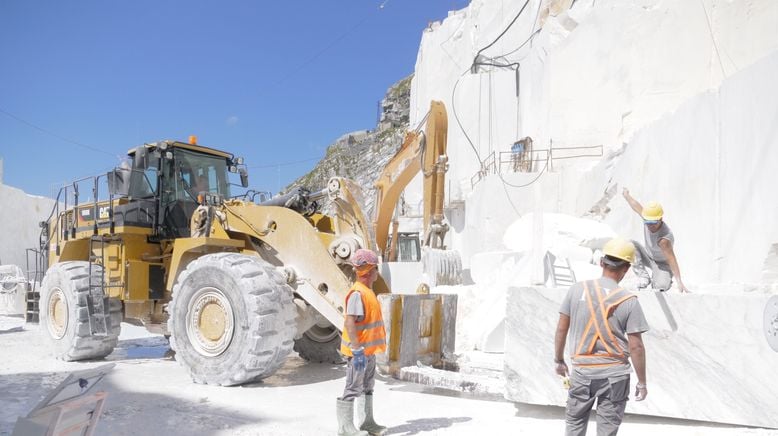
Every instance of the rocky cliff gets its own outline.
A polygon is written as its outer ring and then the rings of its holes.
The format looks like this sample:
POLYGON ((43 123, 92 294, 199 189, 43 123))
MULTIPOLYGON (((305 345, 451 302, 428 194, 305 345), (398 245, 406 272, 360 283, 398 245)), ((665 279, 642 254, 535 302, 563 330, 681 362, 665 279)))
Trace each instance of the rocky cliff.
POLYGON ((362 189, 363 209, 368 216, 372 216, 374 198, 373 185, 380 172, 402 144, 403 137, 408 127, 411 75, 390 86, 381 102, 381 114, 378 124, 374 129, 351 132, 343 135, 327 148, 325 157, 316 165, 312 171, 296 180, 284 189, 284 193, 294 187, 303 186, 313 190, 325 188, 329 177, 338 176, 354 180, 362 189))

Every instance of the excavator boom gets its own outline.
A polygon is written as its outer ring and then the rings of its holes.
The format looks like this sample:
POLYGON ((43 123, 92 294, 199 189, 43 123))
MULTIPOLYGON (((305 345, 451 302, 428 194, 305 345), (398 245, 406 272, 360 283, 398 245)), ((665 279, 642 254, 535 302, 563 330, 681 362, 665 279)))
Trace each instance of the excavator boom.
POLYGON ((421 259, 424 273, 431 284, 458 284, 461 279, 461 262, 457 253, 445 250, 444 239, 449 227, 444 221, 445 175, 448 168, 447 149, 447 115, 445 107, 442 102, 432 100, 426 122, 424 134, 418 131, 408 132, 401 148, 390 161, 377 180, 376 185, 377 195, 375 208, 376 212, 374 226, 377 246, 385 261, 393 262, 398 260, 398 242, 400 238, 399 227, 396 208, 400 195, 414 177, 421 171, 423 177, 423 203, 422 210, 424 239, 421 241, 422 251, 421 259))
MULTIPOLYGON (((423 222, 426 245, 438 248, 442 247, 442 237, 430 238, 442 228, 445 181, 445 173, 447 169, 446 143, 447 139, 447 115, 445 107, 442 102, 432 101, 424 133, 413 131, 408 132, 400 149, 387 165, 375 183, 377 194, 376 203, 375 236, 379 251, 383 254, 388 254, 389 227, 393 220, 395 208, 402 192, 416 175, 421 171, 424 176, 423 211, 423 222)), ((396 241, 396 226, 393 230, 393 241, 396 241)))

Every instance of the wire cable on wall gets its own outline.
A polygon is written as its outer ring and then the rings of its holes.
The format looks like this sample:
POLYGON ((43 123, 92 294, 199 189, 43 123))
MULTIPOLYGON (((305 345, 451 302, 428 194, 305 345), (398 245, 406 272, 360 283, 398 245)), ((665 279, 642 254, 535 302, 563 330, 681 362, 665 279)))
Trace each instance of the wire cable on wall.
POLYGON ((714 47, 718 60, 721 69, 722 77, 725 78, 727 77, 725 71, 722 60, 718 45, 715 38, 711 25, 709 16, 706 8, 704 2, 700 0, 700 3, 704 12, 705 16, 706 23, 710 34, 712 43, 714 47))
POLYGON ((529 3, 529 0, 526 1, 517 14, 509 24, 500 34, 496 39, 489 44, 478 51, 475 58, 476 60, 480 54, 484 51, 491 47, 501 39, 508 31, 518 19, 529 3))
POLYGON ((479 162, 479 169, 483 164, 483 162, 478 151, 473 142, 462 125, 456 109, 456 102, 455 100, 456 90, 461 79, 467 72, 477 65, 492 66, 502 68, 512 68, 514 67, 518 69, 519 63, 514 63, 498 64, 494 62, 480 62, 478 59, 482 52, 491 47, 501 39, 508 31, 518 19, 526 8, 530 0, 526 0, 516 15, 505 29, 489 44, 478 51, 471 66, 460 75, 456 82, 452 91, 452 108, 458 125, 474 152, 479 162))
MULTIPOLYGON (((530 0, 527 0, 522 6, 518 13, 504 30, 489 44, 478 51, 470 67, 461 74, 453 86, 451 101, 453 113, 458 126, 467 140, 479 163, 479 170, 483 170, 483 161, 478 150, 472 140, 463 126, 458 114, 456 102, 456 91, 461 80, 468 71, 475 72, 475 66, 490 66, 496 68, 506 68, 515 69, 517 75, 516 92, 518 102, 519 96, 519 78, 520 61, 511 61, 506 57, 518 51, 533 40, 540 32, 543 28, 534 29, 534 23, 532 33, 517 47, 509 52, 486 60, 480 55, 499 41, 508 31, 518 19, 526 8, 530 0)), ((512 201, 507 190, 508 186, 515 188, 522 188, 527 187, 538 181, 543 174, 547 171, 550 159, 550 155, 546 160, 545 164, 537 176, 527 183, 519 185, 512 184, 505 181, 498 168, 497 174, 503 185, 506 195, 507 200, 515 212, 520 215, 512 201)), ((517 137, 518 135, 518 103, 517 101, 517 137)), ((490 93, 489 110, 491 114, 491 86, 490 93)), ((536 13, 535 22, 539 15, 540 5, 536 13)), ((490 121, 490 148, 491 146, 491 119, 490 121)), ((479 98, 479 114, 480 112, 480 96, 479 98)))
MULTIPOLYGON (((534 39, 534 37, 538 35, 543 28, 541 27, 535 30, 535 24, 537 24, 539 13, 541 8, 542 2, 538 1, 538 8, 536 12, 536 15, 533 21, 532 31, 528 38, 517 47, 509 52, 499 55, 491 57, 493 61, 500 59, 504 60, 508 65, 512 65, 507 57, 524 47, 527 43, 531 43, 534 39)), ((516 63, 524 59, 524 58, 517 60, 516 63)), ((477 57, 475 61, 477 63, 477 57)))
POLYGON ((525 184, 519 185, 514 185, 504 180, 501 173, 497 172, 500 178, 505 185, 515 188, 522 188, 527 187, 531 185, 537 181, 544 173, 547 169, 550 156, 546 161, 544 166, 535 178, 529 182, 525 184))
MULTIPOLYGON (((503 180, 502 186, 506 196, 506 198, 508 202, 511 206, 513 210, 519 218, 521 214, 513 202, 507 189, 505 181, 503 180)), ((501 180, 502 180, 502 176, 500 175, 501 180)))
POLYGON ((453 87, 451 100, 452 104, 452 110, 457 124, 464 135, 475 154, 477 159, 479 163, 479 169, 482 167, 483 163, 479 153, 471 139, 464 128, 459 118, 458 113, 456 107, 456 101, 455 97, 457 88, 459 83, 461 79, 471 69, 469 68, 462 73, 455 83, 454 87, 453 87))
POLYGON ((495 56, 494 59, 503 59, 508 62, 507 56, 509 56, 514 53, 515 53, 522 48, 528 43, 532 41, 543 29, 542 27, 536 30, 523 42, 516 48, 509 52, 501 55, 495 56))

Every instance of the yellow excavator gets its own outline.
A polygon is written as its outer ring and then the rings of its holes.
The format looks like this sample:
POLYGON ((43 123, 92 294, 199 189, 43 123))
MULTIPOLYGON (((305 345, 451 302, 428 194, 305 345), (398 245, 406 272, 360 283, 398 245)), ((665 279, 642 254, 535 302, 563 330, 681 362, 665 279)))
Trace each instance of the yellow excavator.
POLYGON ((407 132, 401 147, 383 170, 375 183, 376 191, 374 230, 377 246, 385 262, 421 262, 425 280, 429 286, 442 285, 455 285, 461 283, 461 260, 457 252, 446 249, 444 241, 449 227, 444 218, 445 177, 448 167, 447 148, 447 114, 444 104, 439 101, 432 101, 426 119, 425 131, 416 130, 407 132), (418 232, 399 232, 398 202, 404 189, 420 171, 423 176, 423 201, 422 206, 423 238, 419 238, 418 232))
MULTIPOLYGON (((364 217, 345 180, 333 177, 324 190, 313 192, 301 188, 272 200, 255 203, 251 194, 232 197, 230 180, 239 177, 243 188, 248 187, 248 175, 242 159, 226 152, 198 145, 193 136, 188 142, 160 141, 129 149, 127 163, 106 174, 80 180, 61 189, 49 220, 43 223, 42 248, 48 268, 41 285, 38 307, 41 328, 59 359, 70 360, 96 359, 110 354, 116 345, 123 319, 169 337, 177 359, 200 384, 237 385, 265 378, 278 369, 293 348, 307 360, 338 362, 339 330, 343 326, 344 299, 353 278, 347 262, 354 249, 375 247, 364 217), (92 202, 78 202, 85 185, 91 190, 92 202), (329 214, 320 213, 323 202, 329 202, 329 214)), ((389 292, 382 278, 374 285, 377 293, 389 292)))

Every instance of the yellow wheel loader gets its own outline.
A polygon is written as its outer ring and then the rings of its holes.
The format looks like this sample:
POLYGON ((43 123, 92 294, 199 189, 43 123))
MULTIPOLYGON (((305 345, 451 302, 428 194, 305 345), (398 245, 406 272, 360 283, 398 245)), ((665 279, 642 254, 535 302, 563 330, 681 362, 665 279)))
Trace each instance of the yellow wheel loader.
MULTIPOLYGON (((42 250, 49 266, 41 285, 39 307, 41 328, 58 358, 72 361, 108 356, 116 345, 123 320, 169 336, 177 359, 199 384, 237 385, 265 378, 280 367, 293 348, 305 359, 317 361, 339 361, 340 330, 343 324, 344 299, 353 278, 347 262, 354 249, 375 247, 360 209, 345 179, 332 178, 324 190, 313 192, 300 188, 290 194, 256 204, 250 192, 237 198, 231 195, 230 173, 238 174, 244 189, 249 183, 243 160, 225 152, 197 145, 195 137, 186 142, 164 141, 143 145, 129 151, 126 164, 104 175, 79 180, 61 190, 50 219, 43 223, 42 250), (91 202, 78 202, 85 185, 91 189, 91 202), (332 212, 325 215, 320 210, 325 201, 332 212)), ((380 294, 389 291, 380 277, 375 289, 380 294)))

